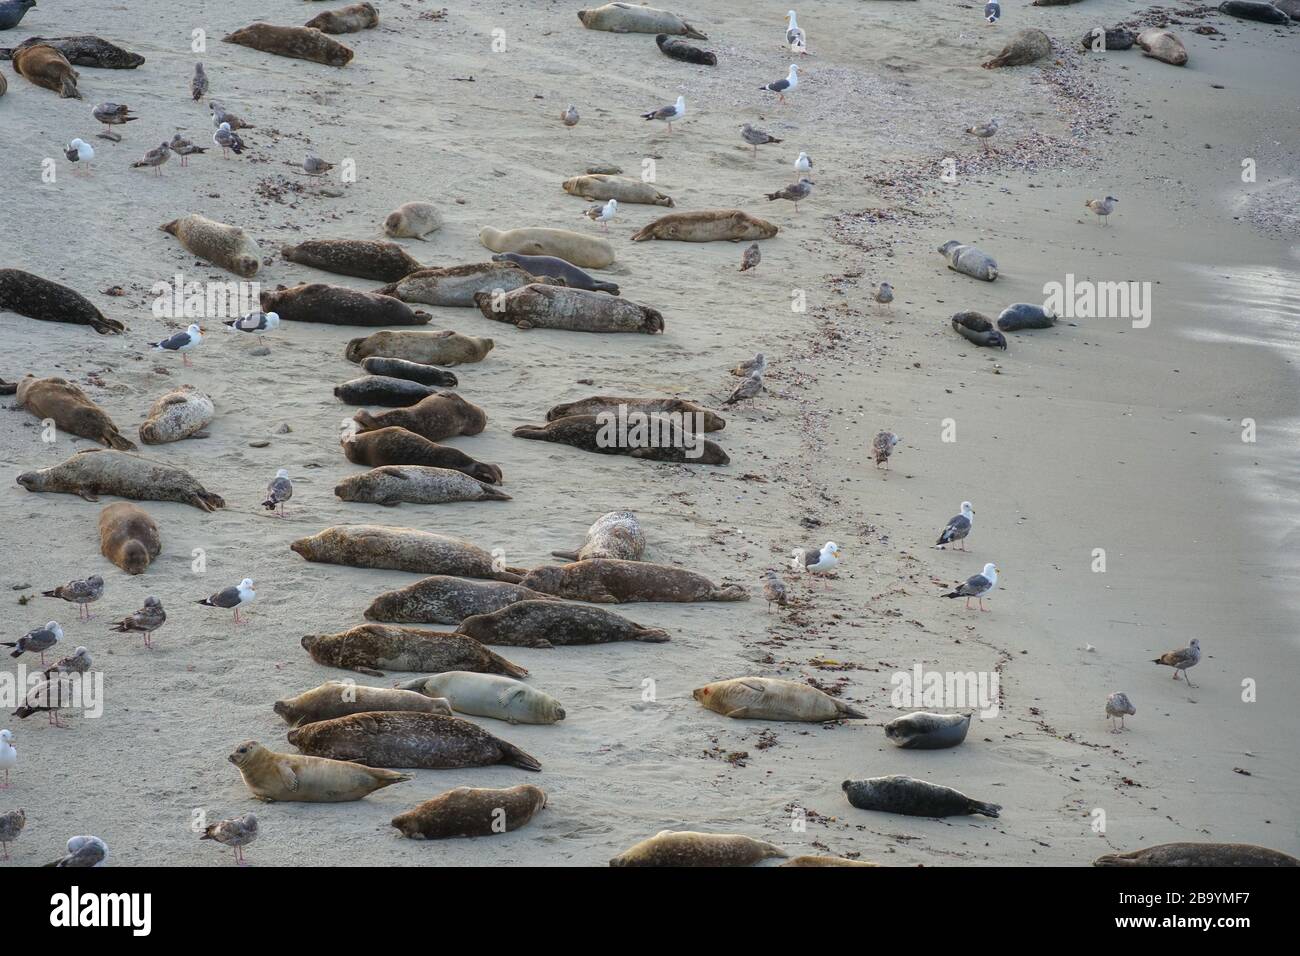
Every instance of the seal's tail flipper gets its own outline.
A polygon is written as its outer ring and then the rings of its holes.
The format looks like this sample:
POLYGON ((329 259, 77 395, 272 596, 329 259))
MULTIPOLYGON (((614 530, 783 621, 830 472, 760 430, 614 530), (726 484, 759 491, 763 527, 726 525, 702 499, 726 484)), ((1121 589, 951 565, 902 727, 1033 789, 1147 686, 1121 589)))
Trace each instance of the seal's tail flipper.
POLYGON ((578 552, 574 551, 565 551, 553 550, 551 553, 552 556, 569 562, 578 561, 578 552))
POLYGON ((529 673, 527 669, 515 664, 491 651, 487 651, 488 656, 491 663, 497 672, 518 679, 526 677, 529 673))
POLYGON ((503 763, 534 772, 540 772, 542 766, 538 760, 519 748, 503 740, 497 739, 504 754, 503 763))
POLYGON ((1002 809, 1001 805, 994 804, 975 800, 971 800, 970 812, 973 814, 981 814, 993 818, 999 817, 1000 810, 1002 809))

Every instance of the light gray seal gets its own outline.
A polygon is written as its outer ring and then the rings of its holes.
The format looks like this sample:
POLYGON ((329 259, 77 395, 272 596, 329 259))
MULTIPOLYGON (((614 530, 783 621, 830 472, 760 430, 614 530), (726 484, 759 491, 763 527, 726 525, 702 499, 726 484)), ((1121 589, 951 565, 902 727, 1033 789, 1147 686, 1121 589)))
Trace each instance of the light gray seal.
POLYGON ((292 729, 287 740, 306 755, 356 762, 365 766, 398 769, 456 769, 504 764, 535 772, 540 771, 541 765, 537 759, 514 745, 461 718, 414 712, 368 712, 323 721, 292 729))
POLYGON ((645 536, 635 512, 627 511, 618 511, 603 514, 588 528, 583 546, 578 551, 551 551, 552 555, 571 562, 593 558, 609 558, 634 561, 643 559, 645 548, 645 536))
POLYGON ((447 699, 455 711, 465 714, 501 720, 511 723, 548 725, 564 720, 566 713, 559 701, 547 694, 516 679, 499 675, 457 671, 450 671, 414 679, 398 684, 399 688, 435 698, 447 699))
POLYGON ((392 507, 402 503, 433 504, 474 501, 509 501, 512 497, 490 484, 478 480, 457 470, 421 465, 385 465, 345 479, 334 488, 335 495, 345 501, 372 503, 392 507))
POLYGON ((950 269, 971 277, 985 281, 994 281, 998 275, 998 266, 992 257, 973 246, 963 244, 955 240, 951 240, 938 247, 938 252, 946 257, 950 269))
POLYGON ((957 790, 902 775, 890 775, 860 780, 844 780, 841 786, 851 804, 860 809, 914 816, 937 817, 976 814, 997 818, 1002 806, 973 799, 957 790))
POLYGON ((885 724, 884 731, 887 738, 898 747, 904 749, 943 749, 959 745, 966 739, 972 715, 950 715, 922 712, 916 712, 896 718, 885 724))

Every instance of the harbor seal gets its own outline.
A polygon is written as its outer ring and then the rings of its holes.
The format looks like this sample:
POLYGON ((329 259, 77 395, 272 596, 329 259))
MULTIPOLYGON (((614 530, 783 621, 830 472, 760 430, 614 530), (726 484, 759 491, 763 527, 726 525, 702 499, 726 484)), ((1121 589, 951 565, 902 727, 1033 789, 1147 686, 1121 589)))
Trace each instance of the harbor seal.
MULTIPOLYGON (((254 277, 261 267, 261 249, 241 228, 211 220, 199 214, 191 214, 161 225, 159 229, 174 236, 188 252, 246 279, 254 277)), ((273 311, 264 306, 263 311, 273 311)))
POLYGON ((432 395, 442 394, 439 390, 407 379, 375 375, 369 375, 350 380, 334 388, 334 395, 346 404, 391 407, 409 407, 432 395))
POLYGON ((433 504, 474 501, 509 501, 511 496, 489 484, 475 479, 457 470, 419 465, 385 465, 343 480, 334 489, 335 495, 343 501, 372 503, 387 506, 396 506, 402 503, 433 504))
POLYGON ((393 818, 390 824, 407 837, 413 839, 443 839, 455 837, 489 836, 518 829, 526 825, 546 803, 546 793, 539 788, 528 784, 499 789, 460 787, 444 792, 393 818))
POLYGON ((456 374, 429 365, 393 358, 373 356, 362 360, 361 364, 363 369, 372 375, 403 379, 430 386, 453 388, 459 384, 456 374))
POLYGON ((787 862, 778 865, 782 867, 878 867, 879 864, 863 861, 853 860, 841 857, 827 856, 803 855, 789 859, 787 862))
POLYGON ((146 62, 143 56, 125 50, 99 37, 91 35, 63 37, 29 37, 13 49, 0 49, 0 59, 12 59, 14 53, 21 48, 39 44, 47 45, 57 50, 74 66, 84 66, 105 69, 134 69, 146 62))
POLYGON ((619 2, 612 2, 596 8, 578 11, 577 16, 586 29, 618 33, 639 33, 680 35, 695 39, 709 39, 706 35, 697 30, 676 14, 651 7, 619 2))
POLYGON ((0 311, 10 311, 38 320, 90 325, 98 334, 121 334, 126 328, 121 322, 105 317, 99 309, 74 290, 36 275, 16 269, 0 269, 0 311))
POLYGON ((334 239, 318 239, 281 247, 281 256, 284 260, 338 274, 386 282, 392 282, 421 269, 421 264, 411 256, 397 243, 368 240, 334 239))
POLYGON ((553 724, 565 719, 565 710, 557 699, 516 679, 500 675, 461 671, 449 671, 400 683, 398 687, 434 698, 446 698, 457 713, 502 720, 514 724, 553 724))
MULTIPOLYGON (((399 589, 385 592, 374 599, 364 613, 366 619, 397 623, 421 623, 460 624, 471 617, 491 614, 517 602, 534 601, 559 603, 557 598, 512 583, 469 579, 447 574, 435 574, 399 589)), ((483 643, 500 643, 478 636, 489 632, 490 628, 476 627, 473 632, 464 632, 483 643)))
POLYGON ((0 73, 0 97, 3 97, 7 91, 8 87, 8 83, 3 73, 0 73))
POLYGON ((432 203, 414 201, 404 203, 386 217, 383 225, 384 233, 393 238, 411 238, 423 241, 425 236, 441 229, 443 224, 441 214, 432 203))
POLYGON ((452 712, 450 702, 410 690, 364 686, 351 681, 330 680, 297 696, 276 701, 272 709, 290 726, 300 726, 357 713, 387 711, 423 712, 450 716, 452 712))
POLYGON ((304 27, 317 29, 325 33, 334 35, 357 32, 376 27, 379 22, 379 16, 373 5, 367 2, 362 2, 322 13, 307 22, 304 27))
POLYGON ((615 262, 615 250, 609 242, 567 230, 548 228, 519 228, 503 231, 485 226, 479 233, 479 241, 495 254, 512 252, 532 256, 557 257, 581 268, 606 269, 615 262))
POLYGON ((308 561, 368 568, 405 571, 430 575, 451 575, 519 583, 525 571, 498 565, 497 559, 486 551, 455 538, 421 530, 370 525, 332 526, 315 535, 292 542, 290 549, 308 561))
POLYGON ((995 347, 1006 351, 1007 341, 1004 335, 994 327, 993 323, 986 317, 977 312, 967 311, 954 314, 951 319, 952 328, 973 344, 984 347, 995 347))
POLYGON ((652 837, 637 844, 610 860, 610 867, 683 867, 752 866, 768 858, 786 858, 790 855, 778 846, 738 834, 715 834, 687 831, 664 830, 652 837))
POLYGON ((680 568, 646 562, 609 559, 593 559, 567 564, 537 568, 527 573, 519 583, 528 588, 567 599, 597 603, 731 601, 749 600, 748 592, 738 585, 716 585, 701 575, 680 568))
POLYGON ((309 283, 290 287, 278 286, 275 290, 260 292, 260 304, 263 312, 276 312, 281 320, 311 322, 338 325, 374 326, 407 325, 422 325, 430 322, 431 316, 428 312, 413 310, 398 299, 344 287, 320 283, 309 283))
POLYGON ((654 220, 632 236, 632 241, 659 240, 694 242, 766 240, 775 237, 779 231, 776 225, 737 209, 715 209, 670 214, 654 220))
POLYGON ((951 240, 938 247, 938 251, 947 260, 949 269, 983 281, 995 281, 998 275, 998 266, 992 257, 973 246, 951 240))
POLYGON ((121 450, 135 450, 137 446, 121 434, 109 415, 94 402, 76 385, 60 377, 38 378, 28 375, 18 382, 16 389, 17 404, 39 419, 53 421, 57 429, 63 432, 96 441, 110 448, 121 450))
POLYGON ((22 20, 29 9, 35 5, 35 0, 0 0, 0 30, 6 30, 17 26, 22 20))
POLYGON ((176 441, 201 433, 212 421, 215 415, 214 402, 209 396, 190 385, 186 384, 169 391, 157 399, 148 409, 146 421, 139 426, 139 437, 144 444, 162 444, 176 441))
POLYGON ((1300 0, 1274 0, 1273 5, 1289 16, 1293 20, 1300 21, 1300 0))
POLYGON ((621 298, 588 291, 535 283, 504 293, 495 291, 474 293, 473 300, 485 318, 512 324, 522 330, 537 328, 596 333, 663 333, 665 320, 659 311, 621 298))
POLYGON ((707 709, 734 719, 747 719, 822 722, 850 718, 864 718, 868 716, 855 708, 805 683, 775 678, 742 677, 707 684, 694 690, 692 696, 707 709))
POLYGON ((77 86, 79 74, 57 49, 45 43, 16 48, 11 56, 14 71, 36 85, 59 93, 62 98, 82 98, 77 86))
MULTIPOLYGON (((420 269, 387 286, 374 291, 379 294, 391 296, 406 302, 448 307, 475 307, 475 294, 482 292, 508 292, 541 281, 516 263, 491 261, 443 268, 420 269)), ((556 280, 545 280, 554 285, 556 280)))
POLYGON ((1218 6, 1218 11, 1226 15, 1238 18, 1277 25, 1289 25, 1291 17, 1287 14, 1270 3, 1256 0, 1227 0, 1218 6))
POLYGON ((608 558, 637 561, 644 557, 645 545, 645 536, 635 512, 627 511, 617 511, 603 514, 588 528, 583 546, 578 551, 552 551, 552 555, 570 561, 586 560, 593 558, 608 558))
POLYGON ((1251 844, 1176 842, 1157 845, 1133 851, 1103 855, 1094 860, 1093 867, 1292 867, 1300 865, 1300 860, 1283 852, 1251 844))
POLYGON ((105 449, 88 449, 75 454, 62 463, 43 469, 20 474, 16 481, 29 491, 76 494, 88 501, 98 501, 98 494, 108 494, 134 500, 177 501, 210 512, 226 506, 221 496, 208 492, 187 472, 182 469, 121 451, 105 449))
POLYGON ((898 747, 904 749, 942 749, 960 745, 966 738, 970 725, 972 715, 942 714, 923 712, 915 712, 893 719, 884 725, 885 736, 898 747))
POLYGON ((1172 65, 1183 66, 1188 62, 1188 55, 1184 46, 1175 34, 1166 30, 1148 29, 1138 34, 1137 43, 1142 49, 1145 55, 1172 65))
POLYGON ((606 201, 613 198, 620 203, 657 205, 671 207, 675 205, 673 199, 642 180, 619 176, 595 174, 588 174, 571 178, 563 182, 562 187, 568 194, 592 200, 606 201))
POLYGON ((494 254, 491 259, 495 262, 512 262, 520 266, 537 280, 550 279, 555 284, 562 284, 572 288, 604 292, 614 295, 620 295, 619 286, 615 283, 600 281, 565 260, 552 256, 532 256, 511 252, 494 254))
POLYGON ((239 770, 246 786, 255 798, 268 802, 346 802, 358 800, 379 789, 411 779, 410 775, 383 769, 376 769, 349 762, 302 755, 276 753, 251 740, 240 744, 228 758, 239 770))
POLYGON ((914 816, 943 817, 958 815, 979 814, 994 818, 998 817, 1001 806, 972 799, 957 790, 902 775, 891 775, 860 780, 844 780, 841 786, 851 804, 860 809, 914 816))
POLYGON ((128 574, 136 575, 144 572, 161 551, 161 540, 158 526, 151 516, 141 508, 128 502, 119 502, 107 506, 101 511, 98 523, 101 553, 113 563, 128 574))
POLYGON ((1136 43, 1138 35, 1131 31, 1118 26, 1114 28, 1102 30, 1095 28, 1084 34, 1081 40, 1081 47, 1084 52, 1090 52, 1094 50, 1099 39, 1103 40, 1101 49, 1107 51, 1121 51, 1131 49, 1136 43))
POLYGON ((433 442, 458 435, 473 435, 481 433, 486 426, 487 416, 482 409, 453 392, 443 392, 430 395, 410 407, 393 409, 373 414, 362 409, 352 417, 362 432, 393 426, 404 428, 433 442))
POLYGON ((625 454, 635 458, 693 464, 722 466, 729 463, 729 457, 717 444, 681 427, 676 420, 663 416, 649 416, 635 423, 620 433, 617 416, 609 413, 597 415, 575 415, 554 420, 542 426, 517 426, 512 433, 516 438, 565 444, 593 453, 614 455, 625 454))
POLYGON ((560 601, 538 593, 536 597, 518 600, 492 612, 475 614, 460 621, 457 632, 468 635, 486 645, 531 647, 540 649, 628 641, 663 643, 670 639, 666 630, 646 627, 605 609, 560 601))
POLYGON ((717 66, 717 57, 713 52, 700 49, 682 40, 673 38, 666 34, 658 34, 656 38, 656 43, 661 52, 673 59, 698 65, 717 66))
POLYGON ((341 633, 304 635, 300 644, 318 663, 382 677, 382 670, 434 673, 453 670, 494 673, 520 678, 527 676, 527 670, 496 654, 468 636, 432 630, 367 623, 341 633))
POLYGON ((1040 306, 1026 303, 1018 303, 1007 307, 998 315, 997 326, 1002 332, 1011 332, 1029 329, 1048 329, 1054 325, 1058 317, 1040 306))
POLYGON ((259 21, 231 33, 222 38, 223 42, 245 46, 267 53, 292 58, 302 59, 335 67, 344 67, 352 60, 354 53, 350 48, 334 40, 319 30, 295 26, 279 26, 259 21))
POLYGON ((983 68, 988 69, 1032 64, 1038 60, 1051 55, 1051 43, 1047 34, 1038 29, 1030 28, 1018 31, 996 56, 981 64, 983 68))
POLYGON ((483 482, 501 484, 503 476, 499 466, 482 463, 456 448, 435 443, 404 428, 389 426, 344 437, 340 442, 345 455, 352 463, 374 467, 389 465, 421 465, 439 468, 450 468, 483 482))
POLYGON ((421 332, 384 330, 363 338, 352 339, 346 347, 345 356, 349 361, 360 362, 367 357, 380 356, 424 364, 453 366, 481 362, 494 347, 493 339, 467 336, 448 330, 421 332))
POLYGON ((287 733, 288 741, 306 754, 338 760, 351 760, 373 767, 429 769, 456 769, 504 764, 535 772, 540 771, 542 765, 531 755, 470 722, 457 717, 414 712, 367 712, 323 721, 295 728, 287 733))
POLYGON ((599 395, 553 406, 546 414, 546 421, 551 421, 577 415, 599 415, 603 413, 617 414, 620 409, 647 415, 664 414, 680 415, 695 420, 695 416, 701 416, 702 430, 706 432, 722 430, 726 423, 723 417, 688 400, 667 397, 653 398, 643 398, 599 395))

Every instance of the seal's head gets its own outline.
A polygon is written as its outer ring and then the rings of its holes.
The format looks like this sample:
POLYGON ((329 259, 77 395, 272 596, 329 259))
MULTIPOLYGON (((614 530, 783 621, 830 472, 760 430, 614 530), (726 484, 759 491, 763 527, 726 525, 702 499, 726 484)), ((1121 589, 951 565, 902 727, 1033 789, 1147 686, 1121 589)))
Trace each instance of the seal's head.
POLYGON ((138 539, 127 542, 120 556, 122 569, 133 575, 143 573, 150 564, 150 557, 144 545, 138 539))
POLYGON ((278 715, 289 720, 293 719, 291 704, 288 700, 277 700, 273 705, 274 712, 278 715))
POLYGON ((28 471, 17 476, 17 483, 21 485, 29 491, 40 491, 43 487, 43 477, 39 471, 28 471))
POLYGON ((319 640, 319 635, 305 635, 300 642, 301 646, 310 653, 313 648, 319 640))
POLYGON ((409 810, 392 818, 391 825, 399 830, 404 837, 415 839, 425 839, 419 825, 417 810, 409 810))
POLYGON ((301 728, 294 728, 288 732, 287 737, 288 742, 292 745, 297 746, 302 733, 301 728))
POLYGON ((266 750, 256 741, 249 740, 242 743, 229 755, 228 760, 236 766, 242 768, 266 750))

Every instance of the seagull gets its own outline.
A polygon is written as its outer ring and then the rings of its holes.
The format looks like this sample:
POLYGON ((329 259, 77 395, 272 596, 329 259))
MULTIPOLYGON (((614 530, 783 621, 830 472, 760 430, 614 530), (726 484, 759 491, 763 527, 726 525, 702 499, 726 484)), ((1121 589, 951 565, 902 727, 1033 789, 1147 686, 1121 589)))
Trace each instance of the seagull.
POLYGON ((312 175, 324 175, 336 165, 330 162, 325 161, 309 152, 304 159, 303 167, 305 172, 312 175))
POLYGON ((132 168, 152 167, 156 169, 159 176, 163 175, 161 167, 169 158, 171 150, 168 142, 164 141, 159 146, 146 152, 142 159, 131 164, 132 168))
POLYGON ((252 124, 248 124, 238 116, 225 110, 218 101, 210 101, 209 105, 212 115, 214 128, 219 128, 223 123, 228 124, 231 130, 237 130, 247 128, 255 128, 252 124))
POLYGON ((987 563, 984 567, 982 572, 971 577, 952 591, 944 596, 948 598, 966 597, 966 609, 970 608, 970 598, 978 598, 981 611, 985 611, 983 604, 983 598, 995 588, 997 583, 997 567, 992 563, 987 563))
POLYGON ((97 867, 103 864, 108 855, 108 848, 103 840, 95 836, 73 836, 67 843, 67 855, 56 861, 46 864, 47 867, 67 867, 86 868, 97 867))
POLYGON ((44 711, 48 713, 50 725, 61 728, 67 725, 60 723, 58 711, 62 708, 76 705, 77 701, 76 689, 68 675, 59 674, 34 686, 25 696, 21 705, 12 714, 20 719, 25 719, 35 712, 44 711))
POLYGON ((872 451, 877 469, 882 463, 886 465, 895 447, 901 439, 893 432, 881 431, 875 437, 872 444, 872 451))
POLYGON ((805 173, 810 172, 813 168, 813 164, 807 153, 801 151, 796 159, 794 166, 794 170, 798 173, 805 173))
POLYGON ((760 91, 774 92, 778 94, 779 102, 784 103, 786 93, 793 92, 798 84, 798 68, 796 64, 790 64, 787 77, 770 83, 760 87, 760 91))
POLYGON ((786 33, 786 42, 792 48, 797 47, 801 48, 799 52, 806 52, 806 36, 804 32, 798 25, 795 10, 789 10, 786 16, 788 23, 788 27, 786 33))
POLYGON ((787 605, 787 588, 775 570, 768 570, 765 576, 763 587, 763 595, 767 602, 769 614, 773 603, 783 607, 787 605))
MULTIPOLYGON (((63 631, 58 621, 49 621, 43 627, 33 629, 14 642, 0 642, 0 645, 14 648, 10 656, 17 659, 25 652, 39 653, 41 658, 41 666, 45 666, 45 652, 53 647, 57 642, 63 638, 63 631)), ((46 592, 47 597, 55 592, 46 592)))
POLYGON ((256 311, 237 319, 225 320, 223 324, 231 331, 249 332, 260 335, 277 328, 280 320, 277 313, 256 311))
POLYGON ((7 849, 8 843, 14 842, 25 826, 25 811, 20 808, 15 810, 0 813, 0 850, 4 850, 0 859, 10 860, 7 849))
POLYGON ((749 122, 740 126, 742 139, 752 147, 756 157, 758 145, 773 144, 781 144, 783 140, 772 136, 768 131, 755 128, 749 122))
POLYGON ((191 324, 187 330, 176 333, 161 341, 147 343, 156 351, 166 351, 181 352, 184 366, 192 366, 188 356, 188 351, 199 346, 203 340, 202 329, 198 324, 191 324))
POLYGON ((766 194, 766 198, 770 201, 781 199, 791 200, 794 204, 796 213, 798 209, 798 203, 807 199, 811 194, 815 182, 806 177, 801 177, 798 181, 774 193, 766 194))
POLYGON ((293 485, 286 469, 282 468, 277 471, 275 478, 267 485, 267 496, 262 504, 267 510, 274 511, 278 505, 280 517, 284 517, 284 504, 293 496, 293 485))
POLYGON ((1189 687, 1195 687, 1191 685, 1186 671, 1198 663, 1201 656, 1201 651, 1199 639, 1192 639, 1188 647, 1177 650, 1167 652, 1152 662, 1174 667, 1173 679, 1177 680, 1181 671, 1189 687))
POLYGON ((223 158, 228 158, 226 150, 231 150, 237 155, 241 154, 245 147, 244 141, 238 135, 232 131, 231 125, 227 122, 222 122, 214 133, 212 138, 215 145, 223 148, 223 158))
POLYGON ((79 138, 74 138, 64 148, 65 157, 73 163, 83 162, 87 163, 94 159, 95 153, 92 147, 79 138))
POLYGON ((560 115, 561 120, 566 127, 571 128, 577 125, 580 118, 575 104, 570 104, 560 115))
POLYGON ((747 376, 733 391, 728 398, 722 403, 728 405, 757 396, 763 389, 764 385, 761 372, 754 372, 747 376))
POLYGON ((206 606, 228 609, 233 609, 235 625, 242 623, 239 613, 239 607, 252 602, 256 598, 256 593, 253 589, 253 579, 245 578, 238 585, 225 588, 209 597, 195 603, 206 606))
POLYGON ((884 304, 888 304, 892 302, 894 297, 893 286, 887 282, 881 282, 878 286, 873 297, 877 303, 884 304))
POLYGON ((56 674, 84 674, 92 667, 93 659, 85 646, 78 646, 73 654, 64 657, 46 669, 42 674, 47 681, 56 674))
POLYGON ((1124 692, 1113 692, 1106 698, 1105 711, 1107 716, 1111 721, 1113 733, 1123 732, 1124 727, 1123 720, 1126 715, 1135 715, 1136 709, 1124 692), (1115 717, 1119 719, 1119 728, 1115 729, 1114 722, 1115 717))
POLYGON ((124 105, 110 102, 106 102, 95 106, 92 110, 93 117, 105 126, 105 131, 97 135, 113 141, 120 141, 121 137, 111 131, 111 126, 124 124, 139 119, 139 117, 130 115, 129 107, 124 105))
POLYGON ((200 147, 194 144, 179 133, 176 133, 168 145, 171 151, 174 152, 181 157, 181 166, 187 166, 187 156, 195 154, 201 154, 207 152, 207 147, 200 147))
POLYGON ((753 374, 757 374, 761 375, 765 372, 767 365, 764 353, 759 352, 755 354, 753 358, 742 362, 730 371, 733 376, 747 377, 753 374))
MULTIPOLYGON (((800 556, 805 571, 815 574, 826 574, 838 566, 840 554, 839 546, 835 543, 828 541, 821 549, 811 548, 803 549, 800 556)), ((823 581, 825 588, 830 586, 823 581)))
POLYGON ((139 632, 143 634, 144 646, 149 649, 153 649, 152 634, 166 622, 166 613, 159 599, 155 596, 148 596, 139 610, 110 626, 110 630, 119 633, 139 632))
POLYGON ((1108 195, 1104 199, 1100 200, 1090 199, 1085 202, 1085 207, 1097 215, 1099 223, 1104 225, 1108 216, 1113 212, 1115 205, 1120 201, 1116 198, 1108 195))
POLYGON ((91 620, 91 616, 87 605, 97 600, 103 595, 104 581, 100 575, 91 575, 85 579, 73 581, 52 590, 42 592, 43 596, 62 599, 79 605, 79 619, 91 620))
POLYGON ((989 141, 998 130, 1000 121, 996 118, 992 118, 988 123, 975 125, 970 127, 965 130, 966 133, 982 140, 985 150, 989 152, 990 148, 989 141))
POLYGON ((761 261, 761 254, 758 242, 753 242, 742 254, 742 258, 740 267, 740 271, 742 272, 755 268, 761 261))
POLYGON ((607 231, 607 223, 613 219, 617 211, 618 205, 617 200, 611 198, 604 205, 596 204, 584 211, 585 217, 601 224, 603 230, 607 231))
MULTIPOLYGON (((0 785, 0 789, 7 789, 10 785, 9 771, 16 767, 18 754, 16 748, 12 746, 13 736, 12 731, 3 728, 0 732, 0 767, 5 773, 4 785, 0 785)), ((0 832, 0 840, 4 840, 3 834, 0 832)))
POLYGON ((191 89, 192 99, 197 102, 208 92, 209 86, 209 82, 203 66, 202 62, 196 62, 195 69, 191 82, 191 89))
POLYGON ((236 865, 247 865, 242 853, 242 848, 255 840, 258 833, 258 822, 255 814, 249 813, 237 818, 221 821, 206 828, 199 840, 213 840, 224 845, 233 847, 236 865))
POLYGON ((989 25, 995 24, 1001 16, 1000 4, 995 0, 989 0, 984 7, 984 17, 989 25))
POLYGON ((963 501, 961 505, 959 514, 951 518, 936 543, 936 547, 962 542, 961 550, 967 550, 964 543, 972 528, 973 509, 970 501, 963 501))
POLYGON ((679 95, 674 105, 661 107, 657 109, 641 115, 643 119, 667 121, 670 134, 672 129, 672 123, 679 120, 685 115, 686 109, 685 99, 684 95, 679 95))

